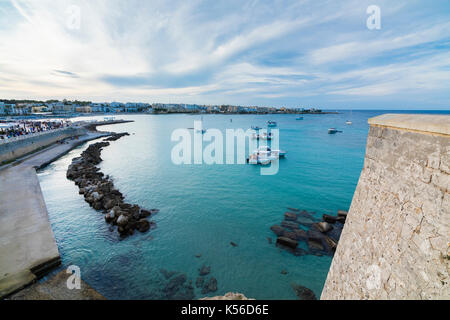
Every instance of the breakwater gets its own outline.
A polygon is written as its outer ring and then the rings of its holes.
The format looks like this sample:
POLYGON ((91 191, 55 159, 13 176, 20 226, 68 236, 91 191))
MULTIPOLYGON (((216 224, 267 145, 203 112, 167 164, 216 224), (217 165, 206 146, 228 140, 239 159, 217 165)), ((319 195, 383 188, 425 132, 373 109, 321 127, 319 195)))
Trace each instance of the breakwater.
POLYGON ((7 153, 15 150, 13 159, 22 153, 25 155, 31 152, 33 154, 22 157, 19 161, 0 167, 0 233, 1 237, 0 246, 0 299, 8 296, 41 278, 61 263, 59 252, 48 217, 47 209, 36 173, 36 169, 42 168, 71 150, 88 141, 112 135, 107 132, 90 131, 81 126, 52 131, 45 134, 35 135, 0 145, 0 156, 4 156, 3 152, 7 153), (77 135, 83 133, 78 139, 66 139, 77 135), (54 143, 65 139, 64 143, 54 143), (46 145, 44 150, 38 150, 46 145))
POLYGON ((54 130, 24 137, 23 139, 8 141, 0 144, 0 164, 12 161, 23 156, 41 149, 67 138, 85 135, 88 131, 82 127, 68 127, 62 129, 54 130))
POLYGON ((364 165, 341 238, 332 263, 321 299, 450 299, 449 287, 450 181, 450 117, 430 115, 383 115, 369 120, 370 128, 364 165))
POLYGON ((111 141, 116 141, 129 133, 123 133, 121 134, 114 134, 102 142, 96 143, 90 146, 83 152, 81 156, 72 160, 67 172, 67 178, 74 181, 79 188, 79 193, 84 195, 85 201, 97 211, 102 211, 105 215, 105 221, 117 227, 117 230, 122 238, 131 235, 137 230, 143 233, 148 231, 151 227, 155 225, 154 222, 150 222, 146 219, 159 211, 156 209, 146 210, 138 206, 124 202, 124 197, 120 191, 115 188, 113 183, 109 176, 104 175, 97 166, 102 160, 100 156, 102 149, 110 144, 111 141))

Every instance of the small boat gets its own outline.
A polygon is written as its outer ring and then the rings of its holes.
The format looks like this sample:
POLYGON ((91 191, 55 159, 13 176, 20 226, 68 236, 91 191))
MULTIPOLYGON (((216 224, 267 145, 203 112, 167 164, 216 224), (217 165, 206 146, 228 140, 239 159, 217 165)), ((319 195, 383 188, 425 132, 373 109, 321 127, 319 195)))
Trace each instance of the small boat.
POLYGON ((268 127, 277 127, 277 122, 273 121, 268 121, 268 127))
MULTIPOLYGON (((346 125, 352 125, 352 121, 350 120, 347 120, 346 123, 346 125)), ((350 119, 352 118, 352 109, 350 112, 350 119)))
POLYGON ((263 155, 260 155, 256 153, 252 154, 251 154, 247 160, 247 163, 255 165, 269 165, 272 160, 263 155))
POLYGON ((295 119, 297 120, 304 120, 304 117, 299 117, 297 118, 295 119))
POLYGON ((260 140, 272 140, 272 133, 265 133, 261 134, 253 134, 253 139, 260 140))
POLYGON ((256 126, 252 126, 251 129, 257 131, 261 130, 263 128, 256 126))
POLYGON ((282 158, 286 157, 287 151, 281 150, 272 150, 270 147, 266 146, 261 146, 253 153, 265 154, 269 156, 267 157, 275 157, 275 159, 282 158))
POLYGON ((335 128, 332 128, 328 129, 328 134, 331 134, 342 133, 342 131, 340 131, 335 128))

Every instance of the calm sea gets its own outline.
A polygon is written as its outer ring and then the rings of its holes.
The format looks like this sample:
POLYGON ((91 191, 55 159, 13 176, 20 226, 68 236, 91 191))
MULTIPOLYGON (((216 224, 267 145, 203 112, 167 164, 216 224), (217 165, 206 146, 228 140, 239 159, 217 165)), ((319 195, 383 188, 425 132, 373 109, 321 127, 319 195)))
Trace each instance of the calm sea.
MULTIPOLYGON (((363 164, 369 118, 387 112, 379 111, 344 111, 337 115, 305 115, 303 121, 296 121, 297 115, 203 115, 203 127, 223 130, 234 128, 247 129, 254 125, 265 126, 268 120, 277 120, 280 133, 280 148, 288 151, 287 159, 281 160, 278 175, 262 176, 258 167, 249 165, 174 165, 171 160, 171 150, 175 144, 170 140, 173 130, 180 128, 191 128, 201 116, 181 115, 122 115, 117 118, 136 120, 132 123, 99 128, 118 132, 127 131, 132 135, 113 143, 103 151, 101 170, 114 178, 115 185, 126 197, 127 202, 162 210, 154 218, 158 227, 146 234, 136 234, 121 242, 104 221, 103 215, 91 209, 78 192, 78 188, 64 176, 72 158, 78 156, 88 145, 82 146, 58 160, 39 173, 41 185, 64 266, 76 265, 81 268, 82 278, 109 299, 159 299, 164 297, 163 289, 168 283, 160 269, 183 273, 195 284, 201 265, 211 266, 211 275, 218 280, 218 291, 210 295, 240 292, 255 299, 296 299, 291 283, 307 286, 320 296, 332 258, 308 255, 297 257, 279 249, 268 241, 268 236, 276 240, 269 227, 281 222, 288 206, 315 212, 318 218, 324 213, 335 214, 338 209, 348 210, 363 164), (328 136, 327 129, 334 126, 344 133, 328 136), (354 121, 352 126, 345 126, 346 119, 354 121), (230 242, 237 243, 237 247, 230 246, 230 242), (289 274, 280 274, 285 269, 289 274)), ((205 296, 196 288, 196 299, 205 296)))

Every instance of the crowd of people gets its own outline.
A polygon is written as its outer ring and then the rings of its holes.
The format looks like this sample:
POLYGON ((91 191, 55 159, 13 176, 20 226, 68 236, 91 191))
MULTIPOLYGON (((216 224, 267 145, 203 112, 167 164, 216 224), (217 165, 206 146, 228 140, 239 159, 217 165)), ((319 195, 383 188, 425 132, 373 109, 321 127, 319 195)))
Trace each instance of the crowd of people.
POLYGON ((72 121, 62 120, 40 121, 30 121, 20 121, 12 122, 0 121, 0 140, 10 139, 11 138, 29 135, 67 127, 72 125, 72 121))

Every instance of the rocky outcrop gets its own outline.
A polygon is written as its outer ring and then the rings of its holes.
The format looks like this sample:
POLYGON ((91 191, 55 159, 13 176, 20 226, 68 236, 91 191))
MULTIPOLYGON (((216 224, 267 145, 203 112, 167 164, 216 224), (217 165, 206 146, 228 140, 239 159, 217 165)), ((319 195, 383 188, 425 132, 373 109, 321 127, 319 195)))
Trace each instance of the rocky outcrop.
POLYGON ((115 188, 113 183, 109 176, 104 175, 97 166, 102 160, 100 156, 103 148, 110 145, 110 141, 116 141, 129 133, 122 133, 120 134, 113 134, 102 142, 96 143, 91 145, 82 153, 80 157, 73 159, 67 171, 67 178, 75 182, 79 189, 79 193, 84 196, 86 202, 96 210, 102 212, 107 223, 117 226, 117 230, 122 238, 133 234, 136 230, 143 233, 151 229, 154 224, 146 219, 160 210, 155 209, 149 210, 144 209, 137 205, 125 203, 123 194, 115 188))
POLYGON ((287 250, 295 255, 313 254, 314 255, 333 255, 336 249, 347 215, 346 211, 339 210, 337 216, 323 214, 323 220, 319 221, 314 217, 314 213, 309 213, 306 211, 293 208, 287 208, 291 211, 284 213, 284 219, 280 225, 273 225, 270 229, 274 232, 277 237, 276 245, 287 250), (308 248, 308 252, 300 247, 300 242, 305 242, 308 248))

